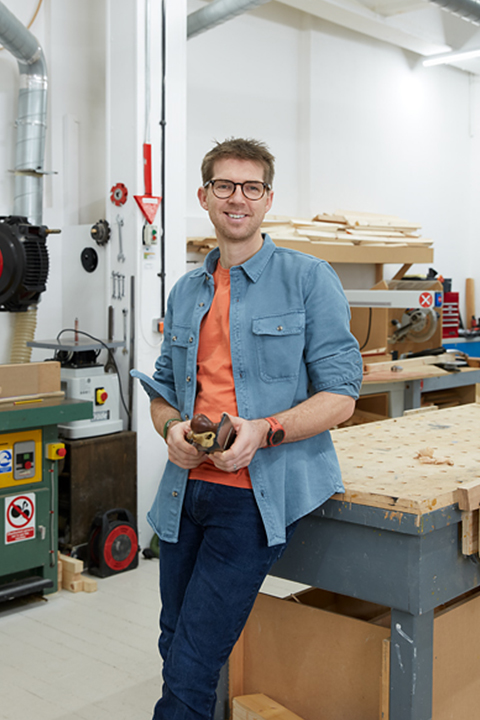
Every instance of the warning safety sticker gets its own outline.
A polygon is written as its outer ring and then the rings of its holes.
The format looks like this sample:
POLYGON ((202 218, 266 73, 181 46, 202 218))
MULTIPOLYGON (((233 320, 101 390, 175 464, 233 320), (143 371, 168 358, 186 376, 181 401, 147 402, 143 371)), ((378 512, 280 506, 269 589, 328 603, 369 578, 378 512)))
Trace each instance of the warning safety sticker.
POLYGON ((5 497, 5 544, 10 544, 35 538, 35 493, 25 493, 20 495, 5 497))

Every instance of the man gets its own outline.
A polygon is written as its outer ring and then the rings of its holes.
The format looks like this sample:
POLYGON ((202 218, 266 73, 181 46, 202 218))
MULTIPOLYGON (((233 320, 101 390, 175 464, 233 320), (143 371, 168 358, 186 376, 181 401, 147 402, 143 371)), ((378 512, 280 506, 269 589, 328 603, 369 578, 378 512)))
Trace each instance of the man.
POLYGON ((153 379, 135 371, 150 396, 153 425, 167 442, 169 459, 148 519, 160 538, 161 633, 159 647, 163 662, 163 693, 155 708, 154 720, 212 720, 218 675, 242 629, 266 574, 285 548, 298 520, 343 488, 338 464, 328 429, 351 416, 361 381, 362 365, 357 343, 349 331, 349 308, 336 274, 326 262, 308 255, 276 247, 268 235, 261 235, 261 222, 272 206, 274 159, 264 143, 233 138, 215 146, 205 157, 202 166, 203 186, 197 191, 200 204, 209 213, 219 245, 208 255, 203 266, 181 277, 170 294, 165 322, 164 341, 153 379), (207 455, 188 441, 192 415, 202 413, 216 423, 226 411, 237 433, 231 449, 207 455))

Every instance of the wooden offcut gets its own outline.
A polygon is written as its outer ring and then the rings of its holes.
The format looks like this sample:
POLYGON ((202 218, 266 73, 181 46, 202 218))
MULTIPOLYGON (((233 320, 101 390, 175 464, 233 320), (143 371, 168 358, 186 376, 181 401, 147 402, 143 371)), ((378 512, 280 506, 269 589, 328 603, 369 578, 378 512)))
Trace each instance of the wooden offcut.
POLYGON ((10 364, 0 365, 0 405, 23 401, 27 399, 39 401, 45 398, 63 398, 64 394, 61 390, 60 363, 55 361, 45 361, 45 362, 10 364))
POLYGON ((59 571, 59 585, 64 589, 74 593, 83 591, 91 593, 97 591, 97 582, 94 578, 83 575, 84 565, 83 561, 59 552, 58 557, 59 569, 61 565, 61 571, 59 571))
POLYGON ((272 699, 261 693, 233 698, 232 707, 233 712, 231 720, 303 720, 298 715, 290 711, 272 699))

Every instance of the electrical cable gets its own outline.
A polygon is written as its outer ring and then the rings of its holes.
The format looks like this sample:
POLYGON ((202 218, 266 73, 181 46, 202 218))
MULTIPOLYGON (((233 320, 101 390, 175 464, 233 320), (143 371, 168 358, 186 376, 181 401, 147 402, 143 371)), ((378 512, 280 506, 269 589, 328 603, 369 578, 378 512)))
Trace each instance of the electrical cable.
POLYGON ((125 401, 124 397, 122 384, 120 375, 116 361, 113 352, 104 341, 84 331, 72 328, 65 328, 58 333, 56 338, 58 342, 60 342, 60 338, 63 333, 70 332, 83 335, 99 343, 107 350, 110 359, 116 370, 118 379, 120 396, 123 407, 127 415, 129 423, 131 422, 131 416, 125 401))
POLYGON ((362 346, 360 347, 360 351, 361 351, 365 348, 369 341, 371 332, 372 320, 372 316, 373 312, 372 311, 372 307, 369 307, 369 315, 367 333, 366 339, 362 346))

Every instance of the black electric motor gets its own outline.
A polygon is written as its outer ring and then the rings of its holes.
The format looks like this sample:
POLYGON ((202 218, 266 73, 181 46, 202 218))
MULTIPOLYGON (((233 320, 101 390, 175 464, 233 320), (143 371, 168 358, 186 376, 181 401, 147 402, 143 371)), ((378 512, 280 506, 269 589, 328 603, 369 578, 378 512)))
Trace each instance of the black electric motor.
POLYGON ((40 294, 45 290, 49 269, 49 259, 46 244, 46 239, 49 231, 46 226, 32 226, 25 217, 14 216, 0 217, 0 310, 16 312, 26 311, 30 305, 38 302, 40 294))

